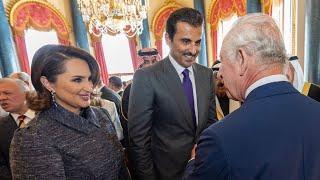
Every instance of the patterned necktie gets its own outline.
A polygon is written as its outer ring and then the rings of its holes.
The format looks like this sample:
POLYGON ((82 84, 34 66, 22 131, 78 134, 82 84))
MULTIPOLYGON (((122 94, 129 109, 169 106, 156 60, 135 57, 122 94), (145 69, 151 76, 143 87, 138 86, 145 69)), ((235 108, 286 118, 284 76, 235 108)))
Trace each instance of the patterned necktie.
POLYGON ((18 127, 21 128, 25 127, 26 123, 25 125, 24 119, 27 117, 24 115, 19 115, 21 116, 17 116, 19 117, 17 118, 19 122, 18 127))
POLYGON ((195 114, 194 101, 193 92, 192 83, 189 76, 189 70, 187 69, 185 69, 182 73, 184 77, 183 80, 183 85, 184 91, 188 101, 189 106, 191 110, 192 117, 195 128, 197 127, 196 118, 195 114))

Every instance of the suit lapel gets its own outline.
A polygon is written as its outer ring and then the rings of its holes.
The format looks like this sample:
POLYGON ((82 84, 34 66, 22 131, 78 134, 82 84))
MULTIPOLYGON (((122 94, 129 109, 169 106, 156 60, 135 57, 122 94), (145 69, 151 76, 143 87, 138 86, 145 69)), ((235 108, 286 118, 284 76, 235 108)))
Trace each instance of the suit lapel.
POLYGON ((7 118, 8 118, 8 123, 10 124, 9 127, 12 127, 14 130, 18 128, 18 126, 15 120, 11 114, 12 113, 10 113, 7 118))
POLYGON ((207 83, 204 78, 205 76, 202 75, 202 73, 199 68, 198 69, 196 64, 194 64, 193 67, 195 81, 196 91, 197 102, 198 116, 198 126, 196 135, 197 134, 198 134, 200 129, 203 129, 199 127, 202 127, 205 119, 204 118, 204 113, 206 110, 204 106, 205 106, 205 99, 203 98, 210 98, 205 96, 206 92, 206 89, 202 87, 207 83))
POLYGON ((185 96, 181 81, 174 67, 171 63, 168 57, 163 60, 164 66, 164 82, 175 100, 176 103, 181 112, 185 117, 187 123, 190 128, 194 129, 194 127, 191 112, 187 102, 187 98, 185 96))

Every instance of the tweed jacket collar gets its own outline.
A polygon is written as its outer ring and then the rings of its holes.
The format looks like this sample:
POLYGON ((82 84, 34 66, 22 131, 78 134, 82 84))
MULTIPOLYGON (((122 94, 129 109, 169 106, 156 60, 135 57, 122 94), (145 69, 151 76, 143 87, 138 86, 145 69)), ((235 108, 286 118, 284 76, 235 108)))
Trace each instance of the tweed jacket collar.
POLYGON ((44 112, 46 116, 51 118, 60 123, 72 129, 88 134, 90 133, 89 130, 88 126, 93 125, 99 128, 101 127, 99 122, 94 111, 93 111, 91 107, 86 108, 81 111, 80 115, 78 115, 67 110, 66 109, 59 105, 53 105, 51 108, 44 112))

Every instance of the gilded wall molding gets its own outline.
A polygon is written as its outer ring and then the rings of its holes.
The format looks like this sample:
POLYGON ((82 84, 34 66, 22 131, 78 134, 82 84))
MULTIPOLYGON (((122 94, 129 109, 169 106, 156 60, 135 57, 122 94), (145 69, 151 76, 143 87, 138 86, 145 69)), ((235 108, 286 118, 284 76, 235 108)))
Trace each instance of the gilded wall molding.
POLYGON ((167 0, 163 3, 165 4, 156 12, 152 21, 152 25, 151 29, 153 33, 156 40, 162 39, 163 33, 165 29, 166 23, 167 20, 171 13, 176 10, 183 7, 183 6, 179 4, 172 0, 167 0))
POLYGON ((69 35, 71 31, 71 27, 61 12, 48 2, 44 0, 16 0, 11 2, 7 7, 6 11, 9 18, 10 25, 13 29, 14 33, 17 35, 24 36, 24 32, 27 28, 32 27, 37 30, 44 31, 48 31, 54 28, 57 32, 58 38, 63 41, 69 41, 69 35))

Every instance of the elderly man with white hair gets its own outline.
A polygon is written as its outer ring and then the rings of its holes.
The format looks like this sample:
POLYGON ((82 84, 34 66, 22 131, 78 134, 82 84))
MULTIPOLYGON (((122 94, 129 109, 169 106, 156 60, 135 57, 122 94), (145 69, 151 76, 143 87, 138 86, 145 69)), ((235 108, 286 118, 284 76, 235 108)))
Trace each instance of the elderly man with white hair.
POLYGON ((26 103, 26 93, 30 90, 25 83, 21 80, 17 79, 5 78, 0 78, 0 105, 5 111, 9 113, 8 115, 0 118, 0 179, 11 179, 11 175, 9 159, 9 153, 10 143, 12 139, 14 133, 16 129, 25 127, 35 116, 35 112, 29 109, 26 103))
POLYGON ((222 179, 245 180, 257 179, 280 180, 288 179, 293 180, 307 179, 312 180, 320 179, 320 147, 319 140, 320 134, 319 130, 320 124, 319 117, 320 103, 313 100, 301 94, 288 81, 283 72, 284 67, 287 63, 285 47, 280 30, 271 16, 260 14, 249 14, 238 19, 223 41, 220 57, 221 65, 218 75, 223 81, 229 97, 243 102, 242 106, 219 122, 212 125, 201 134, 196 150, 195 159, 188 163, 184 179, 193 180, 207 180, 211 179, 218 180, 222 179))

